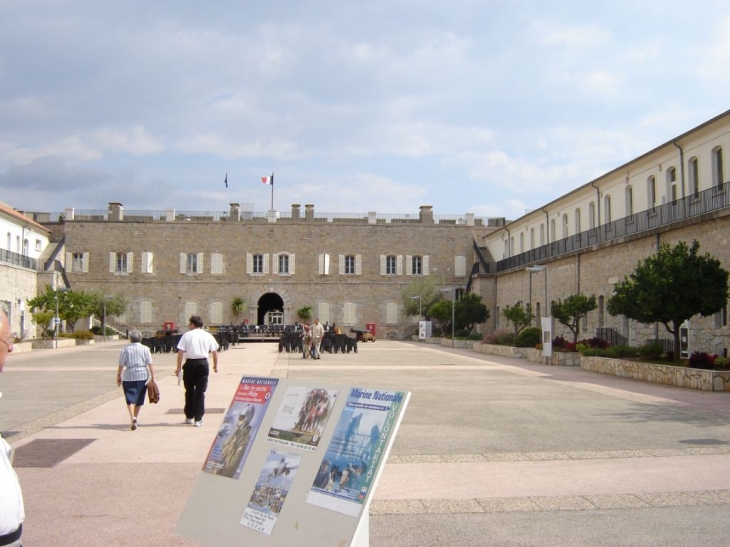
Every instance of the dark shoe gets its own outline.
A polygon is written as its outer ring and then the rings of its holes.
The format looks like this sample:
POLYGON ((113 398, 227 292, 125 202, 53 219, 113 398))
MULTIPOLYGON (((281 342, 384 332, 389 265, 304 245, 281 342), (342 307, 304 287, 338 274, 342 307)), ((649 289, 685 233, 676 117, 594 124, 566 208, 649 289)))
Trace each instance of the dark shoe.
POLYGON ((130 428, 132 431, 136 430, 138 426, 136 417, 132 421, 130 428))

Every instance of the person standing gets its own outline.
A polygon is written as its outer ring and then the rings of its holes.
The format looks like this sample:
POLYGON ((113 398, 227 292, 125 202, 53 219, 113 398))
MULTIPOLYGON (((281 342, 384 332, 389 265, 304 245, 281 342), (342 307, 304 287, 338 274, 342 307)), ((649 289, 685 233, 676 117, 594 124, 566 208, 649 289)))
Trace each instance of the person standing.
POLYGON ((318 318, 314 318, 314 323, 311 328, 311 341, 313 348, 313 358, 320 359, 320 348, 323 336, 324 336, 324 327, 320 323, 318 318))
POLYGON ((147 380, 154 380, 154 372, 151 354, 148 347, 141 344, 142 337, 139 331, 134 330, 129 333, 130 344, 124 347, 119 357, 117 376, 117 386, 123 386, 127 406, 131 423, 131 430, 136 430, 138 426, 138 418, 139 412, 145 401, 147 380))
POLYGON ((309 325, 305 322, 302 327, 303 328, 302 335, 302 346, 303 358, 307 359, 310 355, 311 347, 311 331, 309 325))
POLYGON ((185 388, 185 403, 184 412, 186 417, 185 423, 201 427, 203 423, 205 392, 207 388, 209 373, 208 355, 212 354, 214 372, 218 373, 218 353, 219 345, 213 336, 202 328, 204 324, 199 316, 191 316, 189 322, 189 331, 182 336, 178 345, 176 376, 183 372, 183 381, 185 388), (187 359, 183 365, 183 353, 187 359))
MULTIPOLYGON (((13 469, 10 461, 11 447, 0 435, 0 546, 22 547, 22 527, 25 517, 22 493, 17 475, 13 469)), ((13 343, 11 339, 9 321, 4 311, 0 306, 0 372, 2 372, 8 354, 13 351, 13 343)))

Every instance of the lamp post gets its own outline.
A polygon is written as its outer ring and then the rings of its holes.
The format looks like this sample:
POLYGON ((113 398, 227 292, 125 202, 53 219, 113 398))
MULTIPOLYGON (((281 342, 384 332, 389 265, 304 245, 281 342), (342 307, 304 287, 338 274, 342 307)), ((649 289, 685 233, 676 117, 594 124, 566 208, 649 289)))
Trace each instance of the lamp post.
POLYGON ((452 292, 452 319, 451 323, 452 331, 452 347, 454 346, 455 334, 455 295, 456 287, 448 287, 450 288, 441 289, 441 292, 452 292))
POLYGON ((106 304, 107 300, 111 299, 112 297, 108 295, 104 295, 102 298, 103 306, 103 317, 102 322, 103 338, 103 342, 106 342, 106 304))
POLYGON ((58 349, 58 335, 60 326, 59 309, 59 293, 65 292, 69 290, 68 288, 64 287, 59 287, 54 291, 55 301, 54 332, 55 336, 54 345, 54 349, 58 349))

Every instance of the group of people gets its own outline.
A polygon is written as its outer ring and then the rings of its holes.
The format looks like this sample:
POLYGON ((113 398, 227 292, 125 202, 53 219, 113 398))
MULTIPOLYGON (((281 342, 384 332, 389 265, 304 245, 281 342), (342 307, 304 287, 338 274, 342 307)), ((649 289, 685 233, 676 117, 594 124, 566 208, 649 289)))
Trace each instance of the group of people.
POLYGON ((319 319, 315 317, 312 325, 305 323, 302 326, 302 348, 303 358, 305 359, 310 357, 314 359, 320 359, 320 349, 323 337, 325 332, 324 327, 320 324, 319 319))
MULTIPOLYGON (((185 387, 185 423, 199 427, 203 425, 205 393, 207 389, 209 373, 208 356, 212 356, 214 373, 218 373, 218 342, 210 333, 203 329, 203 320, 198 316, 191 316, 189 320, 189 329, 181 338, 178 344, 176 376, 182 375, 182 381, 185 387)), ((130 344, 124 347, 119 358, 117 376, 117 385, 123 388, 131 423, 130 430, 136 430, 139 426, 139 412, 144 403, 148 383, 154 380, 154 372, 151 354, 148 348, 141 344, 142 336, 137 330, 129 333, 130 344)))

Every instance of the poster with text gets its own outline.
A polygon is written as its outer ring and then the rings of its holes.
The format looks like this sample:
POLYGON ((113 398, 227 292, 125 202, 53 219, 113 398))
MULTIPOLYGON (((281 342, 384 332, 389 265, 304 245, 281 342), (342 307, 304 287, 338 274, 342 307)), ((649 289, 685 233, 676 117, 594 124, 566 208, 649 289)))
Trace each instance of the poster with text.
POLYGON ((332 438, 327 448, 307 498, 309 503, 355 517, 359 515, 377 472, 382 463, 389 440, 395 429, 400 411, 406 397, 407 393, 352 388, 349 393, 346 404, 339 418, 332 438))
POLYGON ((217 434, 204 465, 203 470, 212 474, 238 479, 267 409, 271 398, 278 383, 278 379, 269 378, 243 377, 238 387, 232 403, 225 416, 222 425, 217 434))
POLYGON ((253 492, 241 519, 240 524, 265 534, 270 535, 281 511, 301 461, 301 455, 272 450, 267 457, 254 488, 253 492))
POLYGON ((331 410, 337 396, 338 392, 324 389, 314 389, 297 386, 290 386, 287 390, 269 431, 267 441, 274 443, 301 448, 310 451, 314 451, 318 445, 320 439, 330 415, 331 410))

